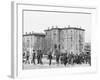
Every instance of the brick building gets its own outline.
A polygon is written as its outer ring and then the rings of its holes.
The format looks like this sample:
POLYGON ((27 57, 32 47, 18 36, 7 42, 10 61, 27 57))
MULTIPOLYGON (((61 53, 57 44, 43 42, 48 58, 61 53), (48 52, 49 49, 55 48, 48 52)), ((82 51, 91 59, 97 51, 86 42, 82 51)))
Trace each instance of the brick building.
POLYGON ((44 51, 45 55, 49 50, 51 50, 55 51, 56 48, 60 53, 67 53, 65 52, 70 53, 78 54, 84 51, 85 35, 85 30, 80 28, 70 27, 64 28, 60 28, 56 27, 56 28, 53 27, 50 29, 45 30, 45 34, 41 33, 31 33, 27 34, 27 33, 23 35, 23 51, 25 51, 29 50, 31 54, 33 49, 36 50, 40 49, 40 50, 44 51))
POLYGON ((53 27, 50 29, 45 30, 46 34, 45 38, 46 42, 46 50, 48 50, 52 49, 53 50, 57 49, 61 52, 59 53, 63 53, 68 52, 66 53, 71 53, 71 52, 75 54, 79 54, 79 53, 84 51, 84 46, 85 38, 84 31, 86 30, 79 28, 72 27, 64 28, 60 28, 56 27, 56 28, 53 27))
POLYGON ((41 33, 31 33, 27 34, 27 33, 23 35, 23 51, 28 51, 26 50, 30 51, 30 55, 32 52, 32 50, 36 50, 41 49, 39 50, 44 50, 44 46, 45 42, 44 44, 45 34, 41 33))

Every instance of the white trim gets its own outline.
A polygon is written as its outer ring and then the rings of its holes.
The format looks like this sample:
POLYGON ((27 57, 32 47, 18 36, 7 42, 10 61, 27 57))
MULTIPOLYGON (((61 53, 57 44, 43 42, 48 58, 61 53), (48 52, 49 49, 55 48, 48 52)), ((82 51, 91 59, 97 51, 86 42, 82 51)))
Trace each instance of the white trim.
MULTIPOLYGON (((13 4, 14 9, 12 15, 13 13, 12 24, 12 41, 15 41, 13 42, 12 43, 12 65, 13 63, 12 68, 12 74, 11 74, 14 78, 19 77, 27 77, 31 76, 30 77, 34 75, 35 76, 43 76, 47 75, 48 72, 48 75, 55 75, 75 73, 83 73, 92 72, 96 72, 96 53, 95 53, 96 51, 92 48, 93 51, 92 54, 93 52, 92 57, 92 65, 91 67, 87 67, 81 68, 80 67, 76 68, 69 68, 53 69, 47 69, 31 70, 22 70, 22 53, 21 55, 22 51, 22 30, 23 32, 22 25, 22 12, 24 9, 31 10, 41 10, 56 11, 60 11, 64 12, 62 11, 76 12, 80 12, 91 13, 93 17, 91 18, 93 18, 92 21, 93 21, 92 26, 92 32, 94 32, 94 27, 96 24, 95 20, 96 18, 96 8, 90 7, 78 7, 68 6, 64 6, 48 5, 50 6, 46 5, 35 4, 31 5, 31 4, 28 5, 24 3, 20 3, 20 4, 16 2, 11 3, 13 4), (17 6, 18 4, 18 7, 17 6), (17 10, 18 9, 18 12, 17 10)), ((92 37, 92 42, 94 43, 93 38, 92 37)), ((92 44, 94 45, 96 44, 94 44, 92 44)))

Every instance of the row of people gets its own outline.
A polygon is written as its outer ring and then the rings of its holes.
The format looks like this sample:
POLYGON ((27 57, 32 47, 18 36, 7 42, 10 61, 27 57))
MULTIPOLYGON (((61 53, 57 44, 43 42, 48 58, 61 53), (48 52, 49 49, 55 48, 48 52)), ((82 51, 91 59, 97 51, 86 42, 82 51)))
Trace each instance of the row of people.
MULTIPOLYGON (((52 63, 53 58, 55 56, 56 60, 56 63, 59 64, 60 63, 65 65, 66 67, 66 64, 71 64, 71 65, 75 64, 79 64, 86 63, 87 65, 87 63, 91 65, 91 58, 90 54, 83 54, 85 53, 80 54, 76 54, 70 53, 72 54, 63 53, 65 54, 60 54, 59 51, 55 50, 55 55, 54 56, 53 56, 53 52, 51 51, 49 51, 47 55, 47 59, 49 60, 49 65, 53 64, 52 63)), ((43 59, 43 52, 41 50, 37 50, 37 55, 34 49, 32 55, 31 63, 36 64, 35 58, 36 60, 37 58, 37 64, 43 64, 42 57, 43 59)), ((26 55, 26 57, 24 52, 23 57, 25 58, 27 59, 22 61, 25 63, 26 65, 26 63, 30 64, 29 58, 30 56, 28 50, 26 55)))
POLYGON ((66 67, 66 64, 72 64, 70 65, 77 64, 85 64, 83 63, 88 64, 92 65, 91 64, 91 58, 90 54, 63 54, 61 58, 61 63, 65 65, 66 67))
MULTIPOLYGON (((81 54, 75 54, 71 53, 71 54, 66 53, 62 54, 58 54, 60 53, 56 51, 55 54, 56 58, 56 62, 58 65, 60 61, 62 65, 63 63, 66 67, 66 64, 72 64, 70 65, 77 64, 85 64, 83 63, 87 64, 90 64, 91 66, 91 55, 89 54, 79 53, 81 54)), ((49 61, 49 65, 51 65, 52 60, 52 56, 53 57, 51 52, 50 51, 48 57, 49 61)))
POLYGON ((31 62, 30 59, 30 54, 28 50, 25 55, 25 51, 23 54, 23 63, 27 64, 28 62, 28 64, 32 63, 36 64, 35 59, 37 59, 37 64, 43 64, 42 60, 43 54, 41 50, 37 50, 37 55, 34 49, 31 57, 31 62))

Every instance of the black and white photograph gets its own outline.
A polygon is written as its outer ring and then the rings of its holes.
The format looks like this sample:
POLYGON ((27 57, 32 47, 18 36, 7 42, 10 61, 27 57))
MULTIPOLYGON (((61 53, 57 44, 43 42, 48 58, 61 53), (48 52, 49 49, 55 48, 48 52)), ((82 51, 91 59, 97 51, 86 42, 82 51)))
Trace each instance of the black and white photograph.
POLYGON ((56 4, 38 4, 25 2, 12 2, 12 15, 11 20, 12 26, 11 24, 12 30, 12 37, 11 44, 12 42, 11 63, 11 73, 12 77, 17 78, 25 78, 36 77, 54 76, 72 74, 83 73, 81 74, 89 73, 93 73, 97 71, 97 47, 96 42, 95 40, 98 35, 97 33, 96 35, 96 30, 98 30, 96 26, 97 11, 96 7, 88 6, 83 5, 83 6, 67 4, 66 5, 56 4))
POLYGON ((37 69, 48 68, 64 68, 81 67, 91 67, 91 28, 92 18, 91 13, 83 12, 76 12, 58 11, 40 10, 23 10, 23 24, 22 43, 22 66, 23 70, 37 69))

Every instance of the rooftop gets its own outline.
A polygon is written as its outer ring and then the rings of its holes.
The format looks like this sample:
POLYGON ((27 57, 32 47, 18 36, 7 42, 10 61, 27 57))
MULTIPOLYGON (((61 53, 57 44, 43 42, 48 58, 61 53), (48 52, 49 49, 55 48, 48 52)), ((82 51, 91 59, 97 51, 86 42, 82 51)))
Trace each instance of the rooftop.
POLYGON ((73 27, 69 27, 61 28, 55 27, 57 28, 52 27, 51 29, 44 30, 46 31, 50 31, 55 29, 62 30, 69 29, 73 29, 85 31, 85 29, 73 27))
POLYGON ((45 34, 43 33, 30 33, 32 32, 24 34, 22 35, 25 36, 33 36, 31 35, 38 36, 45 36, 45 34))

